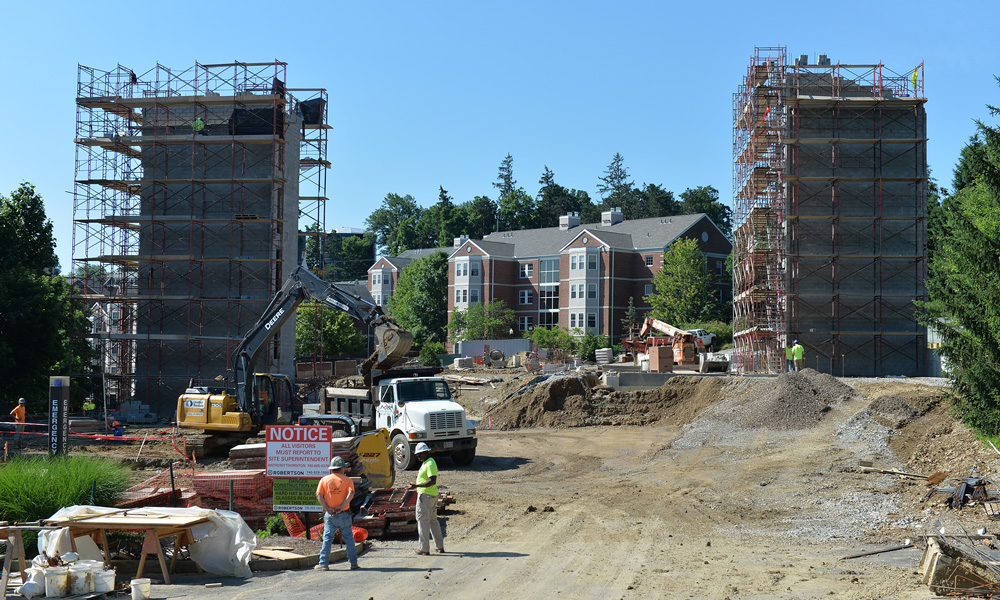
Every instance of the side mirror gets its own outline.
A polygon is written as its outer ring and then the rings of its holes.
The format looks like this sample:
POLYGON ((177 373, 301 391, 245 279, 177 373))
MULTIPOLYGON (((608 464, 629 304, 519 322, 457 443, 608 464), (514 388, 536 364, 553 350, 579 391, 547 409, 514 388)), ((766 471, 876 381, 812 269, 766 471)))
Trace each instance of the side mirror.
POLYGON ((396 405, 400 408, 404 407, 405 402, 403 400, 399 400, 396 405))

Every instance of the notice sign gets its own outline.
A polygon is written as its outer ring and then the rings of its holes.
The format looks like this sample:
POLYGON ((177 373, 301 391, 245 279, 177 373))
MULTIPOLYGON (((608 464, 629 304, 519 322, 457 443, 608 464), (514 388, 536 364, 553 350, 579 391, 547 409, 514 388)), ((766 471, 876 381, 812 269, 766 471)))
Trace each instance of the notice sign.
POLYGON ((272 480, 273 486, 273 510, 277 512, 322 512, 322 508, 316 497, 317 479, 292 479, 276 478, 272 480))
POLYGON ((290 426, 267 426, 266 431, 266 442, 267 476, 285 478, 320 478, 329 474, 329 466, 332 450, 332 428, 325 426, 290 426))

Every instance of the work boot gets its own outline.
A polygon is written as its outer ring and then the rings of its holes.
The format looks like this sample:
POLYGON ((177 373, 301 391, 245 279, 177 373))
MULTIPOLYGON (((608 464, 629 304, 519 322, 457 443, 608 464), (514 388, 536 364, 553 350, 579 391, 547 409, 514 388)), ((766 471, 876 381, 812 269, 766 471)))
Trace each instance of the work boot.
POLYGON ((329 571, 329 567, 326 565, 322 565, 318 564, 312 568, 314 569, 312 570, 321 571, 329 571))
POLYGON ((350 566, 350 570, 359 570, 361 567, 357 564, 353 564, 350 566))

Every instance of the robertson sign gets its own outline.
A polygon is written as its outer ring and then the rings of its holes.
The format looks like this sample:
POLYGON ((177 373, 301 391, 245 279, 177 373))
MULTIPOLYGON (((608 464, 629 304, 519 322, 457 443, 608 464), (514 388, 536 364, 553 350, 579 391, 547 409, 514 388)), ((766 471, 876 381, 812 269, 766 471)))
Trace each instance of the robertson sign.
POLYGON ((331 444, 333 428, 321 426, 305 426, 289 425, 287 426, 267 426, 266 437, 267 476, 285 478, 320 478, 329 474, 329 466, 332 450, 331 444))

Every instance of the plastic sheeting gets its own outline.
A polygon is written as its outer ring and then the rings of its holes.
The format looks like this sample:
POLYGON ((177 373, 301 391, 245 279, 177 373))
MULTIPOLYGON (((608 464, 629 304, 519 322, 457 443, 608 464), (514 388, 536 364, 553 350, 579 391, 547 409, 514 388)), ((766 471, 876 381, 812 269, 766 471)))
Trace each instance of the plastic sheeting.
MULTIPOLYGON (((129 510, 134 513, 157 514, 179 516, 205 516, 209 521, 191 527, 195 543, 189 546, 190 557, 205 571, 217 575, 250 578, 252 574, 249 564, 252 552, 257 544, 256 536, 238 513, 222 510, 211 510, 199 508, 175 508, 152 507, 129 510)), ((38 550, 49 556, 60 555, 71 551, 69 527, 58 530, 40 532, 38 539, 38 550)), ((60 509, 49 519, 63 519, 112 513, 121 514, 121 509, 95 506, 73 506, 60 509)), ((84 547, 80 547, 81 558, 91 558, 83 556, 84 547)), ((94 559, 104 558, 99 554, 94 559)))

